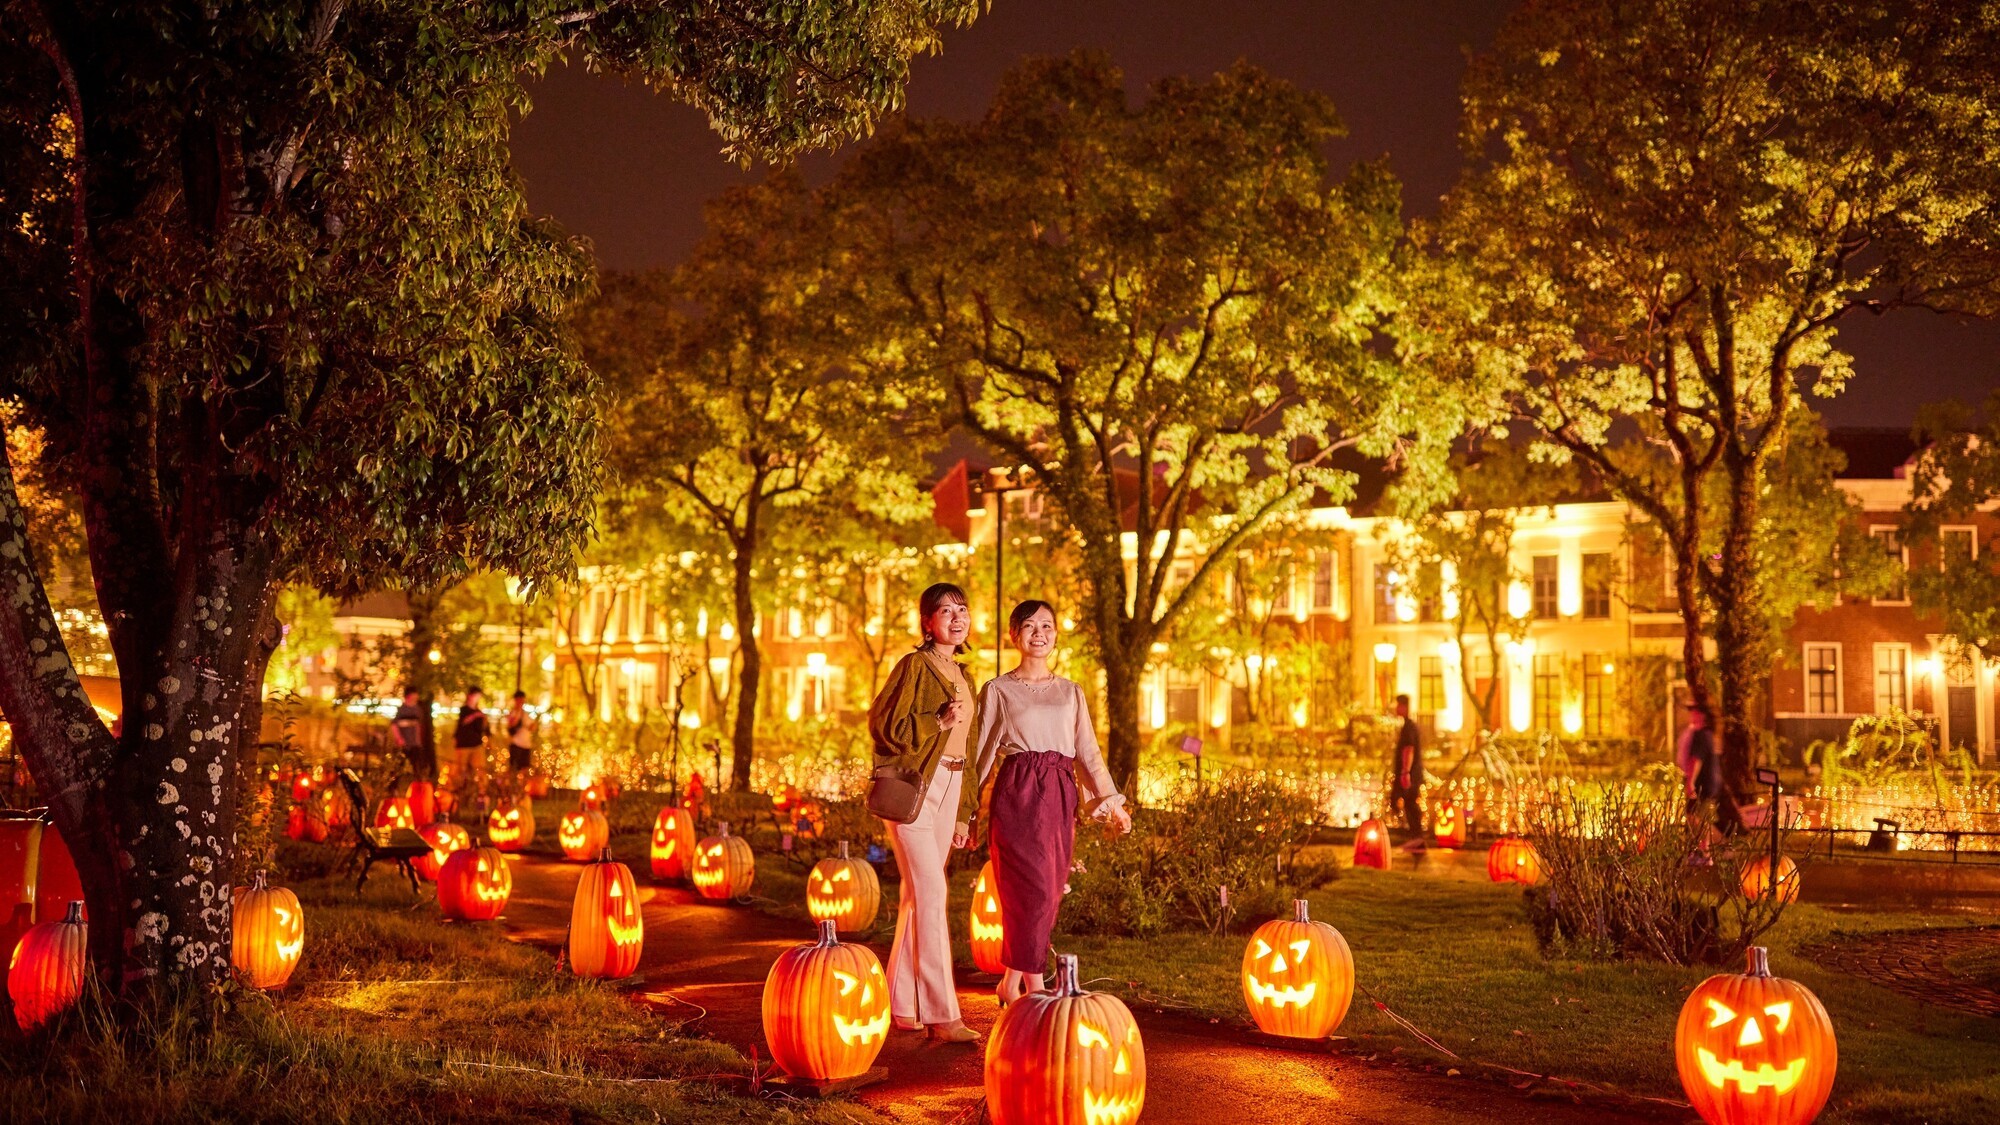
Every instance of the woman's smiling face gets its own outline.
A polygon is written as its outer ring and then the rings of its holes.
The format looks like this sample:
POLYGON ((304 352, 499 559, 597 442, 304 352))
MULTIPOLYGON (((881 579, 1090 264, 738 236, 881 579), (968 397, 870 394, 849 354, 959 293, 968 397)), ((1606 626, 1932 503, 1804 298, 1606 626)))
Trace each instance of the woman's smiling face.
POLYGON ((924 631, 934 644, 947 649, 954 649, 964 642, 969 632, 970 621, 969 610, 964 602, 946 597, 923 622, 924 631))
POLYGON ((1058 636, 1058 626, 1053 614, 1046 608, 1039 608, 1013 632, 1014 647, 1027 656, 1045 659, 1054 652, 1058 636))

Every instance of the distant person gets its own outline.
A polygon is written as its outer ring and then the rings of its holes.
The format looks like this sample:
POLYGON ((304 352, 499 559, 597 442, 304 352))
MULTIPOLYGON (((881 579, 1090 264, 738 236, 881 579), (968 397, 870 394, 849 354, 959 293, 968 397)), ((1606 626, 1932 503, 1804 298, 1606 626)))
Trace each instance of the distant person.
POLYGON ((528 712, 526 692, 517 690, 512 697, 511 704, 503 718, 508 741, 509 770, 517 775, 531 769, 535 734, 539 722, 528 712))
POLYGON ((421 702, 420 694, 414 687, 405 690, 402 703, 395 712, 391 725, 391 733, 395 748, 405 756, 416 778, 435 781, 436 776, 435 756, 425 736, 427 716, 421 702))
POLYGON ((1425 848, 1420 797, 1424 781, 1420 728, 1410 716, 1410 697, 1406 694, 1398 694, 1394 700, 1395 713, 1401 720, 1392 756, 1391 807, 1400 807, 1405 827, 1411 838, 1402 846, 1410 850, 1421 850, 1425 848))
POLYGON ((468 690, 460 711, 453 739, 452 783, 459 786, 472 779, 473 772, 483 755, 489 731, 488 719, 481 706, 482 689, 475 685, 468 690))
POLYGON ((1723 807, 1724 790, 1719 752, 1713 734, 1713 717, 1706 704, 1696 703, 1689 709, 1686 726, 1677 745, 1676 758, 1684 776, 1685 811, 1690 826, 1698 825, 1703 819, 1704 805, 1715 801, 1714 823, 1718 831, 1725 831, 1730 819, 1723 807))

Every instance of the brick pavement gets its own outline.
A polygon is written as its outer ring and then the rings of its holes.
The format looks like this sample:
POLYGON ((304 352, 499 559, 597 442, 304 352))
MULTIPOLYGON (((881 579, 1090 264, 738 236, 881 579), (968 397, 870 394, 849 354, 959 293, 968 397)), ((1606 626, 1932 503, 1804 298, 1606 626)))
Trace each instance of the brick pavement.
POLYGON ((1805 949, 1804 954, 1816 963, 1853 975, 1927 1003, 1990 1017, 2000 1017, 2000 991, 1949 971, 1945 963, 1949 957, 2000 945, 2000 925, 1886 932, 1844 939, 1805 949))

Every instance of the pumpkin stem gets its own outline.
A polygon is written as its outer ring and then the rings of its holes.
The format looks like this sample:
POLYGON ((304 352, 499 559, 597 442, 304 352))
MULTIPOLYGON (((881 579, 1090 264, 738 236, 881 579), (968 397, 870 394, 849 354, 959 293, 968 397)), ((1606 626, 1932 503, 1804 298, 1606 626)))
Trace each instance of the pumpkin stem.
POLYGON ((602 863, 609 863, 613 861, 611 848, 607 845, 600 849, 600 851, 597 862, 602 863))
POLYGON ((266 889, 266 871, 263 869, 259 869, 254 872, 252 890, 259 891, 266 889))
POLYGON ((1078 958, 1073 954, 1058 954, 1056 958, 1056 967, 1053 994, 1059 997, 1068 997, 1082 995, 1083 991, 1079 984, 1078 958))
POLYGON ((83 916, 84 904, 83 900, 71 900, 68 904, 64 923, 69 924, 83 924, 85 920, 83 916))
POLYGON ((840 857, 844 860, 849 858, 849 842, 844 840, 839 842, 839 849, 840 857))
POLYGON ((1294 921, 1300 923, 1306 923, 1310 921, 1309 914, 1309 902, 1305 899, 1301 898, 1293 900, 1294 916, 1294 921))
POLYGON ((1768 961, 1768 951, 1766 947, 1752 946, 1746 950, 1747 970, 1747 975, 1754 977, 1771 977, 1768 961))
POLYGON ((823 919, 818 922, 818 938, 817 945, 822 948, 835 946, 839 944, 837 934, 837 922, 832 919, 823 919))

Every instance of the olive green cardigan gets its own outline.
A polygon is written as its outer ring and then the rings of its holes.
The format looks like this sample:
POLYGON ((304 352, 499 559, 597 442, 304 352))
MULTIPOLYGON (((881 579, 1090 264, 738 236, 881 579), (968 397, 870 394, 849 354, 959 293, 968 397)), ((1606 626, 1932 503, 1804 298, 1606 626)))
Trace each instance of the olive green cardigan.
MULTIPOLYGON (((947 739, 939 724, 939 712, 954 698, 951 686, 922 651, 913 651, 898 661, 870 708, 869 720, 877 767, 892 764, 905 771, 920 774, 928 785, 933 776, 947 739)), ((956 820, 971 823, 980 805, 977 780, 968 776, 962 786, 956 820)), ((966 698, 971 719, 967 739, 968 750, 978 744, 978 723, 975 698, 966 698)))

